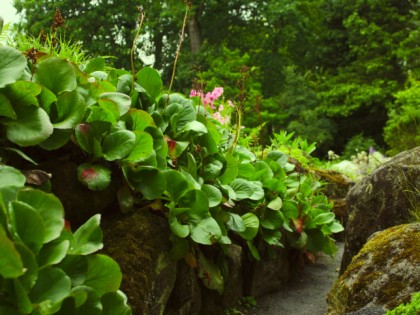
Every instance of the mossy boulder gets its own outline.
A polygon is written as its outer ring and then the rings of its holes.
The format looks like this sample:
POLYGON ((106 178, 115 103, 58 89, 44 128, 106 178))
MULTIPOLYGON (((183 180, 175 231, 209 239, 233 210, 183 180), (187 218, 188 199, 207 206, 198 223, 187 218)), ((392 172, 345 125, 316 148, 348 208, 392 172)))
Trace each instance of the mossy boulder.
POLYGON ((139 210, 135 214, 114 218, 105 218, 103 226, 105 252, 119 263, 123 274, 121 289, 128 296, 128 302, 133 309, 133 314, 159 315, 163 313, 174 286, 177 272, 177 263, 170 256, 171 243, 169 239, 170 235, 170 230, 166 219, 147 210, 139 210))
POLYGON ((349 215, 346 227, 346 235, 344 252, 341 267, 340 273, 344 272, 354 255, 356 255, 372 234, 390 227, 409 222, 411 218, 411 212, 419 209, 420 205, 420 196, 419 192, 420 182, 420 147, 408 151, 402 152, 367 176, 351 188, 346 198, 349 215))
POLYGON ((346 270, 337 281, 328 295, 328 310, 327 315, 356 314, 361 310, 376 310, 376 314, 384 314, 387 309, 391 309, 402 303, 407 303, 413 293, 420 291, 420 253, 419 249, 420 239, 420 223, 411 223, 393 227, 377 233, 371 237, 358 254, 354 257, 346 270))

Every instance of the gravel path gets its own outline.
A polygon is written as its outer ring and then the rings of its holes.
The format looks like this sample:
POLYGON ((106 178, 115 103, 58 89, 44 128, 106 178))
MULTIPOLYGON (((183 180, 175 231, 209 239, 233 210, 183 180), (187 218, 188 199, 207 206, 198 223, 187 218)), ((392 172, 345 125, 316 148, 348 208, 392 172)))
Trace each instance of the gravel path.
POLYGON ((306 266, 301 277, 295 280, 290 282, 286 289, 264 297, 257 300, 257 306, 247 312, 247 315, 325 315, 327 309, 326 296, 338 276, 338 272, 343 251, 344 243, 337 243, 338 251, 334 258, 322 254, 318 258, 317 262, 312 265, 306 266))

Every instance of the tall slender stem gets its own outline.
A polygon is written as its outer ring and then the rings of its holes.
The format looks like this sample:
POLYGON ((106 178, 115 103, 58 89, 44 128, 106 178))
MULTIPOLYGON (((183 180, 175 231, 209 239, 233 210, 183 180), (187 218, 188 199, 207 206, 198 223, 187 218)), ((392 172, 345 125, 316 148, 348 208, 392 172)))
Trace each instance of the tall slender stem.
POLYGON ((132 83, 131 90, 135 89, 134 88, 134 84, 135 80, 136 72, 134 64, 134 52, 142 27, 145 15, 143 10, 141 9, 143 8, 138 7, 139 11, 140 11, 139 22, 139 26, 136 33, 131 49, 130 54, 130 59, 132 75, 132 83))

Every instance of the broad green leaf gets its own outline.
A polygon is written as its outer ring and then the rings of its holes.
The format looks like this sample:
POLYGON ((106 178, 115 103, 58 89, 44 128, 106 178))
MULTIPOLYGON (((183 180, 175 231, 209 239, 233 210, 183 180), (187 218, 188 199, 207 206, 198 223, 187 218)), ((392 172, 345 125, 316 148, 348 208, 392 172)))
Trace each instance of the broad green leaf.
POLYGON ((208 259, 200 252, 199 257, 198 272, 198 276, 202 281, 205 286, 213 290, 217 290, 221 294, 224 288, 224 280, 221 272, 219 267, 214 263, 208 259))
POLYGON ((214 159, 211 160, 211 161, 204 166, 202 176, 204 180, 213 180, 217 178, 220 174, 223 167, 223 163, 218 160, 214 159))
POLYGON ((70 250, 69 248, 68 254, 75 255, 87 255, 95 252, 103 248, 103 242, 102 244, 103 235, 100 226, 100 220, 101 216, 100 214, 96 214, 87 221, 81 226, 76 231, 73 236, 73 241, 70 245, 70 250))
POLYGON ((257 248, 256 248, 252 242, 253 241, 247 241, 247 245, 249 250, 250 250, 251 253, 254 258, 254 259, 258 260, 262 259, 260 257, 260 255, 257 248))
POLYGON ((284 247, 284 246, 281 242, 282 233, 278 230, 265 230, 265 228, 262 232, 262 237, 264 241, 270 245, 284 247))
POLYGON ((105 108, 110 110, 114 113, 116 112, 118 116, 116 117, 119 117, 123 115, 129 111, 131 104, 131 98, 127 95, 122 93, 114 92, 104 92, 106 93, 102 93, 98 98, 97 101, 100 107, 105 108))
POLYGON ((10 186, 23 187, 26 181, 26 177, 19 170, 9 166, 5 165, 0 165, 0 188, 6 187, 10 186))
POLYGON ((152 154, 153 150, 153 140, 152 136, 148 133, 144 131, 139 131, 135 130, 133 132, 135 136, 135 140, 134 147, 126 158, 124 158, 124 161, 131 162, 140 162, 145 160, 152 154))
POLYGON ((32 106, 27 108, 26 106, 20 107, 14 107, 17 114, 17 119, 5 122, 6 126, 7 138, 12 142, 22 146, 29 146, 36 145, 46 140, 53 132, 53 127, 48 115, 42 108, 32 106))
POLYGON ((76 126, 75 131, 75 135, 77 142, 83 150, 91 154, 95 153, 95 146, 100 146, 98 140, 102 139, 102 134, 106 132, 110 129, 111 125, 110 123, 101 121, 94 122, 88 123, 83 123, 76 126), (97 145, 94 144, 96 139, 97 145))
POLYGON ((73 129, 54 129, 52 135, 49 137, 44 141, 39 144, 40 147, 46 150, 52 151, 62 147, 63 146, 69 141, 71 136, 73 133, 73 129))
POLYGON ((254 153, 253 153, 248 149, 244 147, 240 146, 237 146, 235 149, 233 156, 238 156, 240 160, 248 160, 252 162, 254 162, 256 161, 256 157, 254 153))
POLYGON ((38 253, 39 250, 44 242, 45 236, 45 231, 43 219, 39 212, 28 204, 20 201, 11 202, 10 210, 12 226, 24 244, 26 244, 34 253, 38 253))
POLYGON ((164 173, 158 169, 153 167, 145 166, 123 165, 123 173, 129 184, 132 188, 142 193, 144 197, 149 200, 153 200, 161 196, 166 189, 167 183, 166 177, 164 173))
POLYGON ((226 166, 223 173, 219 178, 220 182, 223 184, 228 184, 230 183, 238 176, 239 172, 238 162, 236 158, 234 158, 231 154, 227 153, 225 156, 226 162, 226 166))
POLYGON ((186 169, 187 171, 192 177, 197 178, 197 164, 196 160, 192 154, 188 152, 187 155, 187 169, 186 169))
POLYGON ((239 177, 249 180, 250 180, 254 179, 255 173, 255 169, 253 165, 250 161, 244 160, 246 161, 242 161, 238 166, 238 173, 239 177))
POLYGON ((79 93, 75 92, 67 92, 62 94, 58 97, 56 105, 58 117, 57 121, 53 124, 54 128, 61 129, 68 129, 73 128, 82 121, 85 112, 86 106, 85 102, 83 98, 79 93))
POLYGON ((260 223, 265 229, 276 230, 280 228, 284 223, 284 217, 281 211, 278 211, 266 209, 264 212, 264 214, 260 219, 260 223))
POLYGON ((190 229, 191 233, 190 236, 193 241, 197 243, 207 245, 211 245, 216 242, 222 235, 221 230, 216 220, 211 217, 206 218, 198 220, 196 221, 198 222, 190 223, 190 229))
POLYGON ((276 198, 272 200, 267 204, 267 208, 274 210, 280 210, 283 204, 282 199, 280 197, 276 197, 276 198))
POLYGON ((308 236, 304 230, 301 234, 295 233, 289 233, 288 236, 289 244, 290 242, 291 246, 298 249, 302 249, 303 248, 307 245, 308 241, 308 236))
POLYGON ((271 160, 277 162, 282 168, 285 167, 288 161, 288 157, 285 153, 278 151, 270 151, 266 156, 266 158, 271 160))
POLYGON ((169 185, 167 185, 166 190, 169 195, 173 201, 178 201, 180 197, 181 197, 187 192, 189 188, 189 184, 187 180, 183 174, 178 171, 174 170, 167 170, 163 172, 166 177, 167 183, 169 183, 169 185))
POLYGON ((88 61, 83 69, 83 72, 88 73, 90 73, 96 71, 103 71, 105 67, 106 63, 104 58, 93 58, 88 61))
POLYGON ((192 131, 200 135, 202 134, 206 134, 208 132, 206 127, 201 123, 197 121, 192 121, 186 123, 182 130, 183 132, 192 131))
POLYGON ((334 221, 335 217, 335 214, 331 212, 327 212, 329 213, 322 213, 317 215, 314 219, 314 223, 318 225, 327 224, 328 224, 334 221))
POLYGON ((102 149, 105 160, 112 161, 126 157, 131 151, 135 145, 136 137, 134 133, 128 130, 120 130, 109 134, 103 139, 102 149))
POLYGON ((17 199, 29 205, 39 213, 42 218, 43 222, 44 230, 44 238, 43 242, 46 243, 51 241, 59 237, 64 226, 64 210, 62 205, 60 201, 57 197, 52 194, 44 192, 40 190, 23 190, 18 193, 17 199))
POLYGON ((13 107, 9 99, 4 95, 0 93, 0 116, 16 119, 17 117, 16 113, 14 112, 13 107))
POLYGON ((112 125, 116 123, 118 118, 115 116, 113 112, 105 108, 104 108, 97 106, 91 106, 90 108, 89 106, 88 116, 86 119, 87 124, 88 123, 95 122, 106 122, 112 125))
POLYGON ((288 201, 284 201, 282 206, 281 211, 283 212, 284 216, 290 219, 294 219, 298 217, 299 213, 298 210, 297 205, 295 202, 287 200, 288 201))
POLYGON ((312 193, 312 188, 310 184, 305 182, 301 184, 299 188, 299 191, 303 193, 303 195, 307 197, 311 195, 312 193))
POLYGON ((245 225, 246 229, 244 232, 237 232, 240 236, 246 240, 250 241, 251 240, 257 235, 259 227, 259 222, 260 224, 258 217, 252 213, 247 213, 241 216, 245 225))
POLYGON ((273 172, 270 167, 266 162, 262 161, 257 161, 254 166, 255 167, 255 171, 254 178, 256 180, 264 181, 273 178, 273 172))
POLYGON ((83 284, 86 278, 86 274, 88 269, 87 255, 68 255, 56 266, 61 269, 71 278, 72 286, 73 287, 79 286, 83 284))
MULTIPOLYGON (((69 277, 61 269, 52 267, 46 267, 41 269, 39 273, 38 278, 35 285, 29 293, 29 297, 34 304, 39 304, 48 301, 52 309, 56 307, 55 304, 60 302, 70 295, 71 289, 71 281, 69 277)), ((54 314, 52 313, 45 313, 48 314, 54 314)))
POLYGON ((127 304, 127 298, 124 294, 123 292, 118 290, 117 292, 111 292, 107 293, 101 297, 101 302, 103 307, 102 314, 103 315, 131 315, 132 313, 131 309, 127 304))
POLYGON ((19 79, 23 74, 26 67, 27 63, 26 59, 21 52, 13 48, 0 46, 0 89, 7 85, 12 83, 19 79))
POLYGON ((254 193, 253 185, 248 181, 244 179, 240 178, 236 178, 235 180, 230 183, 230 185, 235 192, 236 196, 235 200, 240 200, 248 198, 250 198, 254 193))
POLYGON ((201 189, 205 194, 207 197, 209 203, 209 207, 214 207, 218 206, 221 202, 223 197, 222 194, 218 188, 212 185, 204 184, 203 184, 201 188, 201 189))
POLYGON ((156 99, 160 94, 161 93, 162 85, 162 81, 159 72, 155 69, 148 67, 146 67, 142 69, 137 73, 137 83, 147 91, 151 97, 156 99))
POLYGON ((14 279, 13 281, 14 293, 17 306, 18 310, 23 313, 25 314, 29 314, 32 312, 33 308, 32 304, 25 289, 23 287, 21 283, 18 279, 14 279))
POLYGON ((158 150, 162 148, 164 145, 165 141, 164 136, 161 130, 155 126, 149 126, 144 129, 144 130, 152 136, 153 140, 153 148, 154 150, 158 150))
POLYGON ((42 89, 40 94, 38 98, 39 98, 40 105, 50 116, 51 112, 52 104, 56 102, 57 100, 57 96, 50 90, 44 86, 42 86, 42 89))
POLYGON ((19 277, 19 281, 24 289, 28 292, 34 285, 38 277, 39 269, 35 254, 27 247, 21 243, 15 243, 16 250, 18 251, 22 261, 25 270, 24 274, 19 277))
POLYGON ((98 191, 106 189, 109 185, 111 181, 111 171, 106 167, 102 165, 96 164, 84 163, 77 168, 77 177, 80 182, 89 189, 98 191))
POLYGON ((22 261, 18 251, 16 249, 13 241, 9 239, 5 231, 0 224, 0 251, 1 255, 0 264, 0 275, 4 278, 16 278, 24 273, 24 270, 22 261))
POLYGON ((48 265, 54 265, 60 263, 65 257, 69 248, 70 244, 69 240, 57 240, 44 245, 41 249, 37 257, 39 266, 42 267, 48 265))
POLYGON ((188 236, 190 232, 189 226, 187 225, 185 225, 179 222, 178 218, 174 215, 172 215, 170 214, 168 219, 171 231, 177 236, 181 238, 184 238, 188 236))
POLYGON ((41 92, 42 89, 40 85, 34 82, 28 81, 18 81, 8 85, 6 89, 8 98, 12 104, 19 104, 19 106, 29 106, 33 105, 35 106, 39 106, 37 97, 41 92))
POLYGON ((328 225, 328 227, 332 234, 333 233, 338 233, 344 231, 344 228, 339 222, 336 221, 332 222, 332 223, 328 225))
POLYGON ((209 210, 209 201, 206 196, 205 193, 200 190, 194 189, 189 191, 185 194, 179 199, 179 206, 192 209, 192 212, 199 217, 207 214, 209 210))
POLYGON ((34 80, 42 85, 46 87, 57 95, 61 94, 63 92, 68 91, 72 91, 76 88, 77 84, 75 72, 73 67, 67 60, 56 57, 52 57, 43 60, 37 64, 34 76, 34 80))
POLYGON ((88 268, 84 285, 88 286, 94 289, 96 294, 100 297, 106 293, 111 292, 117 291, 121 284, 122 276, 119 265, 111 258, 107 256, 98 254, 96 255, 87 256, 88 268))
POLYGON ((253 193, 249 198, 249 199, 254 200, 260 200, 264 198, 265 194, 265 193, 263 189, 260 185, 261 185, 261 182, 257 181, 249 181, 249 183, 252 187, 253 189, 253 193))
POLYGON ((131 130, 135 130, 142 131, 146 128, 150 126, 155 126, 154 121, 151 115, 145 111, 144 110, 136 109, 130 109, 129 112, 129 118, 127 122, 127 128, 131 130))
POLYGON ((246 227, 242 217, 237 214, 233 213, 228 213, 229 215, 229 219, 227 223, 226 224, 229 229, 236 232, 244 232, 246 229, 246 227))

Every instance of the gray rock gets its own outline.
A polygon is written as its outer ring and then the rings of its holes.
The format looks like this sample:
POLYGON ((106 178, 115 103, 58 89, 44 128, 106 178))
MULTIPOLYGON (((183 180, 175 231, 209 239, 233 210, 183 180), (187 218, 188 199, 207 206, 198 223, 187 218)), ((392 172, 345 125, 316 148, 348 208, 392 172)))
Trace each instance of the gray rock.
POLYGON ((400 153, 387 163, 377 169, 354 186, 350 190, 347 196, 347 204, 349 215, 348 221, 346 227, 346 236, 344 253, 340 273, 343 273, 346 268, 349 264, 353 256, 355 256, 365 243, 371 234, 399 224, 410 222, 410 212, 416 205, 420 204, 420 146, 411 150, 400 153))
POLYGON ((420 253, 419 249, 420 239, 420 223, 412 223, 397 226, 387 229, 373 236, 353 259, 345 272, 341 275, 328 295, 328 310, 327 315, 358 314, 377 314, 379 309, 385 310, 394 308, 400 304, 409 302, 413 293, 420 291, 420 253))
POLYGON ((169 240, 170 231, 167 220, 146 210, 139 210, 137 213, 115 219, 109 219, 104 222, 104 252, 119 262, 123 275, 121 289, 125 292, 128 298, 128 303, 133 307, 133 314, 159 315, 163 313, 174 286, 177 272, 177 263, 170 258, 171 244, 169 240))

